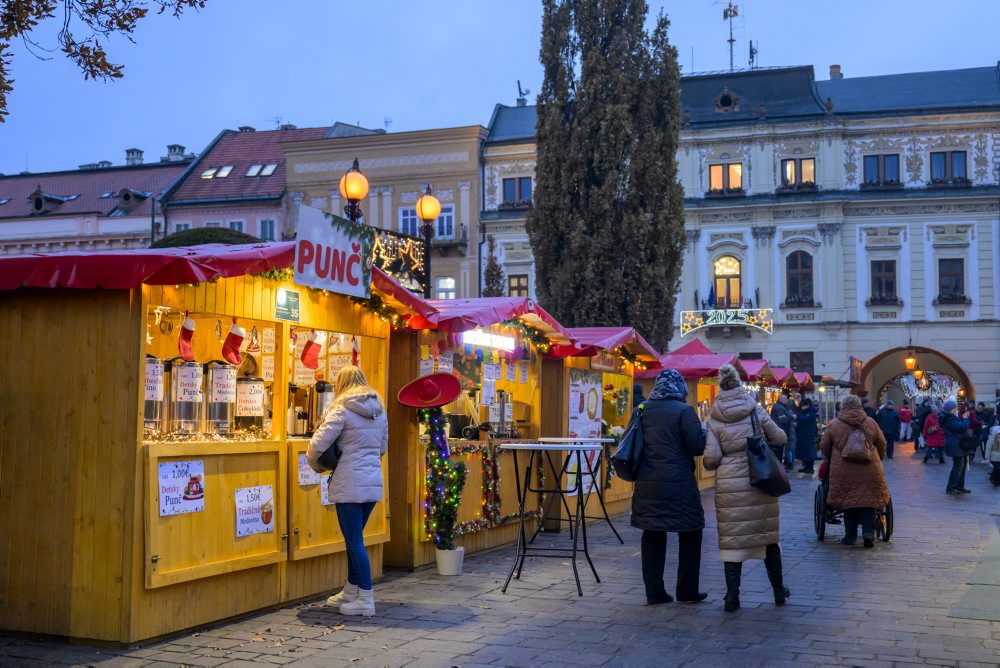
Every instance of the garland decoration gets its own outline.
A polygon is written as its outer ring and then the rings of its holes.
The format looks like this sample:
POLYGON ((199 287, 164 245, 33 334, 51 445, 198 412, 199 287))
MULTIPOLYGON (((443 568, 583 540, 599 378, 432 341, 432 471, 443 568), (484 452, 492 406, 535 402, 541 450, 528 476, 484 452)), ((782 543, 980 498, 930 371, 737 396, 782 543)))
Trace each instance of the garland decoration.
POLYGON ((628 362, 634 366, 636 370, 642 371, 647 369, 647 365, 638 359, 636 355, 627 350, 626 346, 619 346, 614 352, 621 356, 626 362, 628 362))
POLYGON ((287 267, 283 268, 274 268, 261 272, 255 273, 252 275, 281 282, 291 280, 294 274, 292 267, 287 267))
POLYGON ((352 302, 361 306, 390 324, 393 329, 404 329, 407 325, 408 317, 402 315, 388 305, 377 295, 373 295, 368 299, 353 297, 350 298, 352 302))
POLYGON ((447 422, 440 407, 419 410, 420 420, 426 424, 429 437, 426 453, 426 476, 425 509, 428 514, 425 527, 428 534, 433 537, 436 549, 449 550, 455 549, 455 531, 462 492, 467 474, 467 469, 464 463, 451 464, 446 430, 447 422))
POLYGON ((550 352, 552 345, 551 340, 541 331, 526 324, 518 318, 502 322, 501 325, 515 329, 523 338, 528 340, 535 346, 537 350, 543 354, 550 352))

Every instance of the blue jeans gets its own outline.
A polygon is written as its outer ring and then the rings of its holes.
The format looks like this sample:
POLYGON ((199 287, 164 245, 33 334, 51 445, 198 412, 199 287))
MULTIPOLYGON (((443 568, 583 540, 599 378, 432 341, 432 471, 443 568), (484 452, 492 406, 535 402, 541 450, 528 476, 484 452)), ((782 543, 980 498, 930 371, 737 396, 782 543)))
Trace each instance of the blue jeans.
POLYGON ((365 590, 372 590, 372 584, 369 557, 364 545, 363 530, 376 504, 372 502, 364 503, 336 503, 336 510, 340 527, 346 543, 348 562, 348 583, 356 585, 365 590))

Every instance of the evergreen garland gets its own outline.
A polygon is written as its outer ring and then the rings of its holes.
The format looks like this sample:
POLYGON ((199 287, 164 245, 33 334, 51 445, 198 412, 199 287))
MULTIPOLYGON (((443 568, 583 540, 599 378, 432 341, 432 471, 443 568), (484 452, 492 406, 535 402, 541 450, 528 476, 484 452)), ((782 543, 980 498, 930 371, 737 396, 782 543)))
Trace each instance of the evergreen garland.
POLYGON ((455 531, 462 492, 467 474, 467 468, 464 463, 451 463, 446 433, 447 422, 441 407, 420 410, 420 420, 427 425, 429 440, 426 453, 426 486, 425 509, 429 514, 426 530, 433 537, 436 549, 449 550, 455 549, 455 531))
POLYGON ((559 321, 568 326, 634 326, 656 347, 665 348, 671 334, 683 255, 683 191, 677 179, 676 153, 679 141, 680 109, 680 77, 676 51, 667 38, 669 22, 661 13, 652 32, 645 31, 646 3, 641 0, 543 0, 541 59, 545 75, 537 103, 537 154, 534 208, 526 224, 534 255, 539 299, 559 321))

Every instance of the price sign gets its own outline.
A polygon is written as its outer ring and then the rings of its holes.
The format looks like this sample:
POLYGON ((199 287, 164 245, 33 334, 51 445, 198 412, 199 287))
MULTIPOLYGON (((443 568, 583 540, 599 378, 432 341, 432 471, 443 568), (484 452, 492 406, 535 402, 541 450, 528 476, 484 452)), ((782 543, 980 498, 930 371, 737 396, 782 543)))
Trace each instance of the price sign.
POLYGON ((255 382, 245 381, 237 385, 236 390, 236 416, 241 416, 255 417, 264 415, 264 386, 263 382, 255 382))
POLYGON ((173 371, 177 376, 177 381, 178 393, 177 400, 181 402, 193 403, 202 401, 202 393, 203 367, 199 364, 189 366, 185 364, 178 367, 173 371))
POLYGON ((211 380, 210 399, 211 403, 233 403, 236 399, 236 377, 237 369, 233 367, 231 368, 216 368, 214 372, 210 375, 211 380))
POLYGON ((157 359, 147 358, 145 366, 145 401, 162 401, 164 393, 164 371, 163 362, 157 359))

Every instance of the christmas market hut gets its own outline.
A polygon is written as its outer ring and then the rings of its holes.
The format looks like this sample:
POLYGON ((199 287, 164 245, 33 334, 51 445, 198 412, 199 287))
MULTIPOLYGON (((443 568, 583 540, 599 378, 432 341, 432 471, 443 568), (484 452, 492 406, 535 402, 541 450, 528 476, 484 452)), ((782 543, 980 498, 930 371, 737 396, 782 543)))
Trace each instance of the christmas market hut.
POLYGON ((746 360, 740 359, 738 363, 738 368, 747 388, 756 394, 758 402, 769 411, 777 399, 777 397, 781 392, 780 385, 774 375, 767 361, 762 359, 746 360))
MULTIPOLYGON (((351 298, 292 282, 294 244, 282 243, 0 257, 0 527, 0 629, 128 644, 330 591, 345 582, 347 558, 324 480, 303 462, 309 436, 331 398, 329 379, 342 365, 358 364, 381 394, 387 392, 390 319, 431 312, 376 268, 369 298, 351 298)), ((376 508, 365 530, 374 572, 379 574, 390 526, 385 502, 376 508)))
POLYGON ((388 452, 390 477, 396 481, 389 493, 392 522, 390 543, 386 546, 385 565, 413 569, 435 562, 435 546, 442 542, 462 547, 467 554, 515 542, 519 518, 512 454, 498 450, 499 444, 534 439, 541 435, 560 434, 561 414, 555 414, 547 387, 561 385, 563 361, 546 357, 555 345, 570 345, 574 339, 550 314, 526 296, 426 301, 432 313, 409 318, 407 331, 393 332, 390 344, 389 395, 389 427, 395 443, 405 444, 388 452), (461 382, 462 394, 437 412, 406 407, 393 399, 400 390, 415 379, 437 373, 453 374, 461 382), (446 507, 446 500, 460 495, 450 490, 455 480, 434 484, 434 472, 443 470, 441 448, 448 450, 447 467, 461 464, 466 473, 456 516, 446 507), (439 526, 440 513, 448 514, 450 518, 439 526), (443 526, 454 521, 454 532, 447 532, 443 526))

